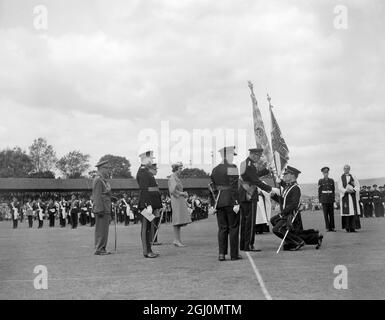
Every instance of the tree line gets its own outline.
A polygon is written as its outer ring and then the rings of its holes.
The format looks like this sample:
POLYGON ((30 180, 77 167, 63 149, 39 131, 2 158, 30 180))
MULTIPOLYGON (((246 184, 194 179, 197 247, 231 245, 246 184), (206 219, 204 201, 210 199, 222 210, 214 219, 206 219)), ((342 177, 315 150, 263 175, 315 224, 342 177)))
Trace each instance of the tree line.
MULTIPOLYGON (((28 147, 28 152, 19 147, 9 148, 0 151, 0 178, 56 178, 56 172, 60 172, 63 177, 68 179, 91 178, 95 175, 96 171, 94 170, 89 171, 91 167, 89 161, 91 156, 83 153, 78 150, 74 150, 69 152, 60 158, 58 158, 52 145, 48 144, 47 139, 39 137, 28 147)), ((111 165, 111 177, 116 179, 121 178, 132 178, 130 161, 126 158, 121 156, 106 154, 98 161, 108 160, 111 165)), ((181 178, 193 178, 208 177, 208 175, 204 170, 196 168, 186 168, 182 171, 181 178)))
MULTIPOLYGON (((47 139, 41 137, 34 140, 32 144, 28 149, 28 153, 17 146, 12 149, 8 148, 0 151, 0 178, 56 178, 56 171, 60 172, 63 177, 68 179, 89 178, 95 174, 95 170, 89 171, 91 167, 89 161, 91 156, 83 153, 78 150, 74 150, 69 152, 60 158, 58 158, 52 145, 48 144, 47 139)), ((131 165, 128 159, 124 157, 108 154, 103 156, 100 160, 109 160, 112 168, 111 173, 113 178, 132 178, 130 169, 131 165)))

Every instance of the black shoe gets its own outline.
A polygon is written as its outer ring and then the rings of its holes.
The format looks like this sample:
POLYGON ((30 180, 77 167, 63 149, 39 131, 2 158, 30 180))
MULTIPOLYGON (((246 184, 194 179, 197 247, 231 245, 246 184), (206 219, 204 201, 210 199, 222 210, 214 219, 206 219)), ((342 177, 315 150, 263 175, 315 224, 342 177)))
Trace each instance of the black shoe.
POLYGON ((321 233, 318 238, 318 243, 315 248, 318 250, 321 246, 322 244, 323 239, 323 235, 321 233))
POLYGON ((240 255, 236 256, 238 257, 231 257, 232 262, 234 260, 240 260, 244 258, 240 255))
POLYGON ((159 255, 152 252, 151 252, 147 254, 144 254, 144 257, 147 258, 155 258, 159 256, 159 255))
POLYGON ((220 253, 218 260, 221 261, 225 261, 226 259, 225 260, 225 255, 221 254, 220 253))
POLYGON ((103 251, 98 251, 94 253, 96 254, 94 255, 107 255, 111 254, 111 252, 103 251))
POLYGON ((255 249, 254 246, 251 246, 251 247, 243 251, 255 252, 259 252, 262 250, 260 249, 255 249))

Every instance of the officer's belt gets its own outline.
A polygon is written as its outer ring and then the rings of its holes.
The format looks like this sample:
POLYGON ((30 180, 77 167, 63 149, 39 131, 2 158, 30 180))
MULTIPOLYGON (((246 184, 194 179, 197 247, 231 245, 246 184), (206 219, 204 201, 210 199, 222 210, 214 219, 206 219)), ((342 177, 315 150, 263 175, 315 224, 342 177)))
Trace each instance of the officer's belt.
POLYGON ((328 193, 326 194, 332 193, 333 193, 333 192, 329 190, 330 191, 322 191, 322 193, 328 193))
POLYGON ((154 192, 159 191, 159 187, 148 187, 148 192, 154 192))
POLYGON ((217 190, 221 191, 226 190, 231 190, 232 189, 231 186, 229 186, 219 185, 218 187, 217 185, 217 190))

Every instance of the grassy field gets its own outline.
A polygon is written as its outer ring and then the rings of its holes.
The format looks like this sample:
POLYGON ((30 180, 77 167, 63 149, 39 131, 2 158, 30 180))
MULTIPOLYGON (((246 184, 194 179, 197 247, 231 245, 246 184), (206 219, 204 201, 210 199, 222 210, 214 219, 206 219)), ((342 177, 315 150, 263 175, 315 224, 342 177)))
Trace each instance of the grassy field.
MULTIPOLYGON (((170 224, 162 225, 159 238, 163 245, 154 247, 161 255, 156 259, 146 259, 142 256, 140 240, 140 225, 118 226, 118 253, 107 256, 93 256, 93 228, 86 226, 75 229, 48 228, 46 220, 44 229, 28 229, 25 221, 14 231, 10 222, 0 222, 0 299, 224 299, 265 299, 261 284, 247 255, 243 253, 244 260, 221 262, 217 261, 217 231, 216 218, 210 215, 209 219, 196 222, 182 229, 182 236, 188 248, 177 248, 172 245, 172 228, 170 224), (48 290, 36 290, 33 285, 35 276, 33 270, 36 265, 45 265, 48 271, 48 290)), ((280 241, 272 233, 256 236, 256 246, 261 248, 262 252, 249 253, 271 299, 385 299, 385 236, 385 218, 362 219, 362 228, 356 235, 340 230, 340 217, 335 213, 338 233, 325 233, 324 243, 320 250, 305 246, 301 251, 275 253, 280 241), (348 271, 348 288, 337 290, 333 285, 336 275, 333 268, 338 265, 345 265, 348 271)), ((324 230, 322 212, 302 212, 304 227, 324 230)), ((112 224, 110 228, 109 250, 113 251, 114 239, 114 228, 112 224)))

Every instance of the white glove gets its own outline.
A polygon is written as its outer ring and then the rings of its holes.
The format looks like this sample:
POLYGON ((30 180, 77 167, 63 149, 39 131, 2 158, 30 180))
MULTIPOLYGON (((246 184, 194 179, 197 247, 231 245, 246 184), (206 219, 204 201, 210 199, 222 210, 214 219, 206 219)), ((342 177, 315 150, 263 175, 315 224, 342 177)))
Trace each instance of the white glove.
POLYGON ((240 207, 237 203, 236 205, 234 205, 233 210, 237 215, 240 209, 240 207))
POLYGON ((273 187, 271 193, 272 195, 276 194, 274 195, 279 195, 280 193, 280 189, 278 188, 273 187))
POLYGON ((215 211, 213 207, 210 207, 208 211, 208 214, 213 215, 216 213, 216 209, 215 211))

